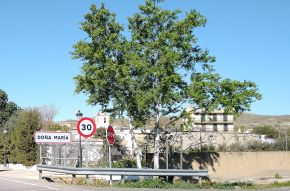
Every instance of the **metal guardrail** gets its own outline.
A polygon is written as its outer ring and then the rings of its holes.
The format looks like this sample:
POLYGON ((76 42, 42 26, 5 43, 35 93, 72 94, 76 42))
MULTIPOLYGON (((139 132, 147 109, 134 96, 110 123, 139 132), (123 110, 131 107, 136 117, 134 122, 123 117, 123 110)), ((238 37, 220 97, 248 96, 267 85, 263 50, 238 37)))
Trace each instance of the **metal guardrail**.
POLYGON ((148 169, 126 168, 85 168, 63 167, 57 166, 41 165, 37 165, 37 169, 39 172, 39 178, 41 181, 42 177, 42 172, 45 171, 61 173, 66 174, 71 174, 73 179, 78 175, 86 175, 87 179, 90 175, 120 175, 121 177, 122 182, 124 182, 124 176, 178 176, 189 176, 198 177, 200 181, 202 176, 203 177, 208 177, 208 170, 200 170, 168 169, 148 169))

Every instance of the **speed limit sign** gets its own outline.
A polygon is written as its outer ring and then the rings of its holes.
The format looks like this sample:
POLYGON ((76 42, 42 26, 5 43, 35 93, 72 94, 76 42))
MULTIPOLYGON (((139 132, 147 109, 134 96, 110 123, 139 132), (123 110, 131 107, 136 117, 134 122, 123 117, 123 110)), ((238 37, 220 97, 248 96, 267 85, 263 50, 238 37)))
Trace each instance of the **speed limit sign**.
POLYGON ((92 136, 96 131, 96 125, 94 121, 91 118, 85 117, 83 118, 82 118, 78 121, 77 128, 79 134, 83 137, 87 138, 92 136))

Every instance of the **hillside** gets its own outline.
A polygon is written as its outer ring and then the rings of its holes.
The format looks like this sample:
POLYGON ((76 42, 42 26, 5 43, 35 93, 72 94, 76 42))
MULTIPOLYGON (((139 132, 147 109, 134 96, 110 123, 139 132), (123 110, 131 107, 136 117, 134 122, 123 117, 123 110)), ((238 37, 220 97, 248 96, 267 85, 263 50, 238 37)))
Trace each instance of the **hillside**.
POLYGON ((249 128, 266 125, 272 126, 278 128, 289 128, 290 126, 290 115, 281 115, 277 116, 263 115, 259 115, 247 113, 245 113, 240 116, 234 121, 234 125, 237 127, 243 126, 249 128))

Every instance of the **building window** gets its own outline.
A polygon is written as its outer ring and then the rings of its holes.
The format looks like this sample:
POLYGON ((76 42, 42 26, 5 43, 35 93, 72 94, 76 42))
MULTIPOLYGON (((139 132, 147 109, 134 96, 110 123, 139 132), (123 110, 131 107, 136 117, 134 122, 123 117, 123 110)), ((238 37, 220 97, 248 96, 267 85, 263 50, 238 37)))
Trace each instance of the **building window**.
POLYGON ((213 114, 212 120, 215 122, 217 121, 217 114, 213 114))
POLYGON ((201 122, 205 122, 205 114, 201 114, 201 122))
POLYGON ((206 126, 204 125, 201 126, 201 131, 204 132, 206 132, 206 126))
POLYGON ((226 121, 224 122, 228 121, 228 115, 224 114, 223 117, 223 121, 226 121))
POLYGON ((214 132, 218 131, 217 124, 214 124, 213 127, 213 131, 216 131, 214 132))
POLYGON ((224 124, 224 131, 227 132, 228 132, 228 125, 226 124, 224 124))
POLYGON ((106 117, 104 117, 104 123, 106 123, 106 117))

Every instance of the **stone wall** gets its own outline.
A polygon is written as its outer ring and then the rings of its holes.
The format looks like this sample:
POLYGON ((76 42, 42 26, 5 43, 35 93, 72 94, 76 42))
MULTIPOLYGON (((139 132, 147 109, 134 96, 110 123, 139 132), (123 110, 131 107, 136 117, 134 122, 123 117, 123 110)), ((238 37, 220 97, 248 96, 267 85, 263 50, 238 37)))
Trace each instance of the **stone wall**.
POLYGON ((223 153, 216 153, 213 155, 204 156, 201 158, 205 157, 205 162, 201 163, 202 159, 199 162, 193 159, 192 165, 193 169, 203 168, 207 168, 211 171, 209 173, 211 179, 216 180, 247 180, 263 178, 272 177, 277 173, 283 177, 290 177, 290 152, 227 152, 223 153))

